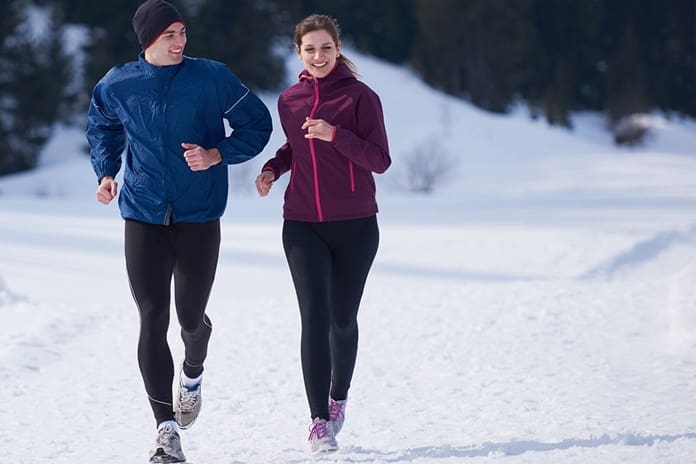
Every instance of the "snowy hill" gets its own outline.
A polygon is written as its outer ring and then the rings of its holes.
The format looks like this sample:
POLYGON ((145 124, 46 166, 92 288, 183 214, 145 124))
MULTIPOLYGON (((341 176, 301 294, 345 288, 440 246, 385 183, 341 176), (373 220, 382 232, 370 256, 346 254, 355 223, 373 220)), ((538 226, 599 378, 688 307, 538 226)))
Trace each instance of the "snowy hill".
MULTIPOLYGON (((506 116, 488 114, 427 87, 408 71, 350 51, 365 81, 382 96, 394 166, 378 179, 381 245, 360 313, 361 343, 345 428, 339 437, 340 451, 328 461, 370 463, 688 463, 696 452, 696 286, 696 123, 651 115, 651 136, 645 146, 629 149, 614 147, 597 114, 576 114, 574 132, 529 119, 523 109, 506 116), (446 156, 451 163, 450 175, 428 196, 404 190, 405 163, 419 148, 427 156, 446 156)), ((0 455, 9 463, 145 462, 155 431, 135 360, 138 316, 130 295, 123 262, 122 225, 115 203, 105 208, 94 200, 96 182, 83 148, 82 129, 62 128, 45 148, 39 170, 0 179, 0 337, 0 372, 5 380, 5 420, 0 427, 0 455)), ((206 373, 204 409, 195 427, 182 435, 184 450, 193 463, 310 463, 305 445, 308 417, 299 364, 299 316, 280 241, 282 188, 261 200, 250 189, 258 167, 284 140, 277 129, 266 151, 251 163, 231 168, 233 187, 223 225, 221 260, 208 312, 215 326, 206 373)), ((182 353, 175 324, 169 335, 178 361, 182 353)), ((300 62, 288 61, 291 76, 300 72, 300 62)), ((262 96, 275 115, 275 95, 262 96)))

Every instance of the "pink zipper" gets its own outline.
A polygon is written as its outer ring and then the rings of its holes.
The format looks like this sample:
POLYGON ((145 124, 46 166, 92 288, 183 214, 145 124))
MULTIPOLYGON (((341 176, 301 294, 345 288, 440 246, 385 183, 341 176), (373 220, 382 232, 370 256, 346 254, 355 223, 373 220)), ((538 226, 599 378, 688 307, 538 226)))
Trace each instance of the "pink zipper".
POLYGON ((355 191, 355 185, 354 172, 353 165, 352 161, 349 161, 349 172, 350 176, 351 192, 354 193, 355 191))
MULTIPOLYGON (((317 209, 319 222, 323 222, 323 216, 320 197, 318 181, 318 173, 316 153, 314 143, 314 139, 309 139, 309 143, 310 153, 312 158, 314 183, 315 202, 317 209)), ((319 103, 319 90, 318 86, 319 84, 317 79, 313 77, 315 92, 315 100, 311 111, 309 117, 313 119, 319 103)))

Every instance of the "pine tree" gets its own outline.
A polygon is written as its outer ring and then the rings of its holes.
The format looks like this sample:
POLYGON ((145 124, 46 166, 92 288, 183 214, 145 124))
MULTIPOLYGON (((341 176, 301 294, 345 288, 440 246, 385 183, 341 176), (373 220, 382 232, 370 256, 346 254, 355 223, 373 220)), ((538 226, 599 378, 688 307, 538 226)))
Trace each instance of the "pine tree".
POLYGON ((608 116, 611 121, 616 121, 622 117, 634 113, 645 111, 648 107, 646 97, 644 63, 640 55, 639 43, 630 23, 624 28, 622 37, 613 60, 610 62, 607 77, 607 99, 605 103, 608 116))
POLYGON ((285 31, 279 32, 274 22, 277 12, 272 2, 260 2, 256 0, 239 0, 232 2, 225 0, 208 0, 200 4, 187 25, 188 44, 186 48, 187 54, 216 60, 226 63, 241 80, 254 89, 259 90, 279 89, 283 82, 285 69, 283 57, 276 53, 275 47, 277 40, 285 31))
POLYGON ((526 79, 527 65, 532 51, 530 47, 535 32, 530 26, 531 3, 527 0, 475 0, 464 2, 453 0, 416 0, 415 13, 418 23, 418 37, 414 50, 413 64, 426 81, 450 93, 464 97, 483 108, 495 112, 505 112, 526 79))
POLYGON ((290 36, 294 23, 313 13, 326 14, 336 18, 342 30, 343 43, 349 44, 364 52, 395 63, 405 63, 411 60, 417 29, 417 24, 414 12, 415 0, 331 0, 278 0, 279 6, 287 10, 292 18, 291 23, 287 30, 290 36))
POLYGON ((679 113, 685 115, 696 116, 696 0, 670 0, 669 2, 643 1, 640 6, 640 13, 635 15, 636 32, 646 69, 644 83, 646 96, 651 106, 670 113, 679 113))
POLYGON ((53 125, 61 115, 61 106, 64 102, 64 92, 68 79, 68 61, 62 50, 60 28, 60 18, 55 15, 52 9, 35 11, 40 16, 46 13, 48 21, 40 31, 35 31, 36 25, 30 23, 27 18, 29 4, 21 0, 13 0, 6 8, 0 24, 0 106, 0 175, 33 168, 37 164, 39 152, 51 134, 53 125))
POLYGON ((144 0, 61 0, 55 3, 60 5, 65 14, 65 23, 85 25, 87 32, 86 43, 82 44, 82 49, 80 53, 84 53, 85 57, 81 73, 84 77, 83 87, 77 98, 76 106, 83 109, 87 108, 93 87, 106 73, 113 66, 120 63, 137 60, 138 55, 141 50, 131 22, 134 14, 138 7, 144 0))
POLYGON ((602 5, 596 1, 577 2, 573 0, 534 0, 532 7, 532 26, 536 33, 531 47, 530 60, 527 64, 529 74, 520 89, 521 96, 535 111, 543 114, 549 123, 571 127, 570 112, 575 109, 596 109, 601 107, 602 96, 600 83, 603 78, 602 56, 600 51, 602 16, 603 12, 602 5))

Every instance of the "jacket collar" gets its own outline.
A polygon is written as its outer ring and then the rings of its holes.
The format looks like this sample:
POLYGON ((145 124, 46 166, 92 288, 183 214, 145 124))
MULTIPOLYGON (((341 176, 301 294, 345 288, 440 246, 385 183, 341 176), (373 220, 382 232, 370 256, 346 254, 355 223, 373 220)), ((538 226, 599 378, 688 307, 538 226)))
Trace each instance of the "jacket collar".
POLYGON ((356 79, 347 65, 339 61, 337 61, 333 69, 324 77, 318 79, 314 77, 305 69, 299 74, 298 78, 300 82, 319 82, 321 85, 334 83, 344 79, 356 79))
POLYGON ((141 65, 143 70, 149 75, 166 76, 170 75, 177 72, 184 64, 189 58, 185 56, 183 60, 179 63, 174 65, 162 66, 156 66, 146 61, 144 54, 144 51, 141 51, 138 56, 138 60, 141 65))

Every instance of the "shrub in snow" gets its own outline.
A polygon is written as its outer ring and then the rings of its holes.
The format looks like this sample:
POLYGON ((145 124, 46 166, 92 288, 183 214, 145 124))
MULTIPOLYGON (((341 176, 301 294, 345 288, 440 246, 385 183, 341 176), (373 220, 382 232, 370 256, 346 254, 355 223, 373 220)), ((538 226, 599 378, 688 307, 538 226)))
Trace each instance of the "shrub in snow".
POLYGON ((618 145, 623 145, 632 146, 642 144, 649 133, 649 116, 641 113, 637 113, 621 117, 614 126, 613 129, 614 142, 618 145))
POLYGON ((402 157, 402 164, 405 171, 405 179, 408 190, 420 193, 430 193, 445 180, 456 165, 456 161, 444 145, 435 137, 433 137, 417 145, 408 153, 402 157))

